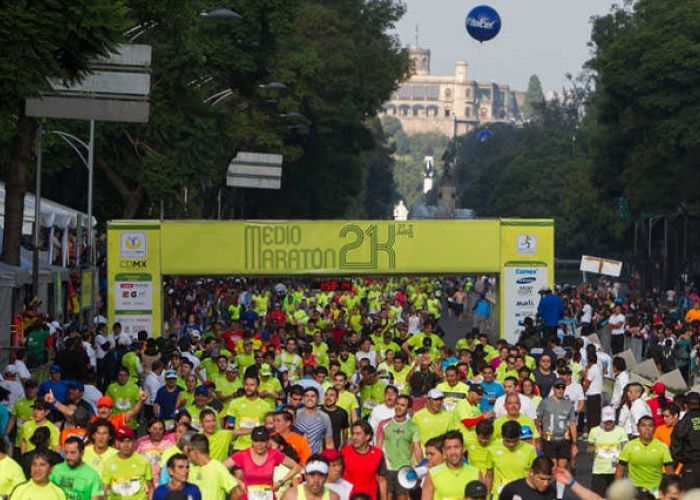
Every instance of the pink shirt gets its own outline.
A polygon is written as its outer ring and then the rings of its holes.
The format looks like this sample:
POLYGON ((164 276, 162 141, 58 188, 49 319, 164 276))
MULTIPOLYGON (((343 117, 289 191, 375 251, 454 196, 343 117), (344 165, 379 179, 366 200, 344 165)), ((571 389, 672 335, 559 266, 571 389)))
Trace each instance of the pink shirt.
POLYGON ((252 486, 261 485, 272 487, 275 467, 283 462, 286 455, 277 449, 268 449, 267 458, 263 464, 258 464, 253 461, 252 454, 252 450, 250 448, 234 453, 231 458, 238 467, 241 468, 244 474, 244 482, 246 489, 246 495, 242 498, 247 499, 247 489, 252 486))
POLYGON ((136 441, 136 451, 144 456, 151 464, 154 478, 158 478, 160 475, 160 463, 163 452, 175 444, 175 437, 174 433, 164 435, 160 442, 156 443, 152 442, 148 435, 143 436, 136 441))

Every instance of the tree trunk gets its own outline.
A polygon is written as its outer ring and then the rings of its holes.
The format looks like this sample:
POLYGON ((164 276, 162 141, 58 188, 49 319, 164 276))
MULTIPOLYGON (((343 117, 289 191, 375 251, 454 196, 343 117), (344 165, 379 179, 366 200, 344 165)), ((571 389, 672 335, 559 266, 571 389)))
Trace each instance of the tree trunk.
POLYGON ((143 185, 138 185, 136 189, 130 189, 124 181, 112 167, 98 154, 95 158, 95 163, 105 175, 109 181, 116 189, 122 199, 123 205, 122 218, 129 219, 135 217, 144 200, 145 191, 143 185))
POLYGON ((26 116, 24 112, 24 103, 20 107, 15 134, 12 140, 5 183, 5 202, 4 229, 1 260, 10 265, 19 266, 21 262, 21 243, 24 209, 24 199, 29 180, 29 165, 32 159, 32 149, 34 142, 36 123, 34 119, 26 116))

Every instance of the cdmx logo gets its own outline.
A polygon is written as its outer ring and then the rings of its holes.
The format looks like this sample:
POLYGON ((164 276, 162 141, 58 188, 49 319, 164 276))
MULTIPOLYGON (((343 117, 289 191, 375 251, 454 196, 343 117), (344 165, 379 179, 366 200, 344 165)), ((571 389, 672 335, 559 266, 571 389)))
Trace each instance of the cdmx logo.
POLYGON ((137 235, 125 235, 124 242, 126 247, 131 250, 137 250, 141 248, 143 244, 142 239, 137 235))

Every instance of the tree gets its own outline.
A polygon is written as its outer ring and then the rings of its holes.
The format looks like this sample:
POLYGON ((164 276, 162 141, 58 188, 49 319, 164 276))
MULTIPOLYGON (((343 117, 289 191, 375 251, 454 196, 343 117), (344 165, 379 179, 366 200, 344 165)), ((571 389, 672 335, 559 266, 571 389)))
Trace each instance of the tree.
POLYGON ((670 0, 641 0, 595 20, 592 35, 594 56, 589 65, 597 74, 597 120, 592 134, 595 151, 595 180, 610 197, 625 196, 634 214, 645 211, 654 213, 675 211, 679 208, 699 207, 700 186, 690 180, 696 177, 697 164, 700 159, 700 124, 697 119, 700 108, 700 83, 697 78, 700 68, 700 2, 696 0, 681 2, 670 0))
POLYGON ((2 168, 6 190, 3 246, 1 259, 8 264, 19 265, 21 232, 23 221, 24 197, 28 187, 36 121, 24 114, 24 100, 47 88, 47 77, 76 82, 84 74, 89 60, 99 55, 105 55, 115 46, 126 26, 126 8, 122 0, 76 0, 68 3, 39 0, 30 3, 15 0, 4 3, 0 11, 0 45, 4 48, 0 53, 0 92, 3 97, 0 106, 4 121, 2 168))
POLYGON ((545 98, 541 82, 538 76, 533 74, 530 78, 523 106, 523 118, 532 120, 537 119, 537 113, 538 107, 544 103, 545 98))

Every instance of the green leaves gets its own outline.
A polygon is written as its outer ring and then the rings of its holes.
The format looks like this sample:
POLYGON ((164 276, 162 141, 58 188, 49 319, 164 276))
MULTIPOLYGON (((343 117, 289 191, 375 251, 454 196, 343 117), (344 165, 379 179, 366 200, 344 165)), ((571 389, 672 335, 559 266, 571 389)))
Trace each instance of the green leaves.
POLYGON ((686 181, 692 177, 699 157, 700 127, 696 118, 700 110, 700 85, 696 77, 700 69, 700 1, 640 0, 632 10, 618 10, 595 21, 593 35, 595 58, 588 64, 598 72, 598 87, 600 110, 593 138, 596 148, 596 177, 611 196, 625 195, 630 201, 632 211, 673 212, 680 206, 697 205, 700 191, 696 184, 686 181))

